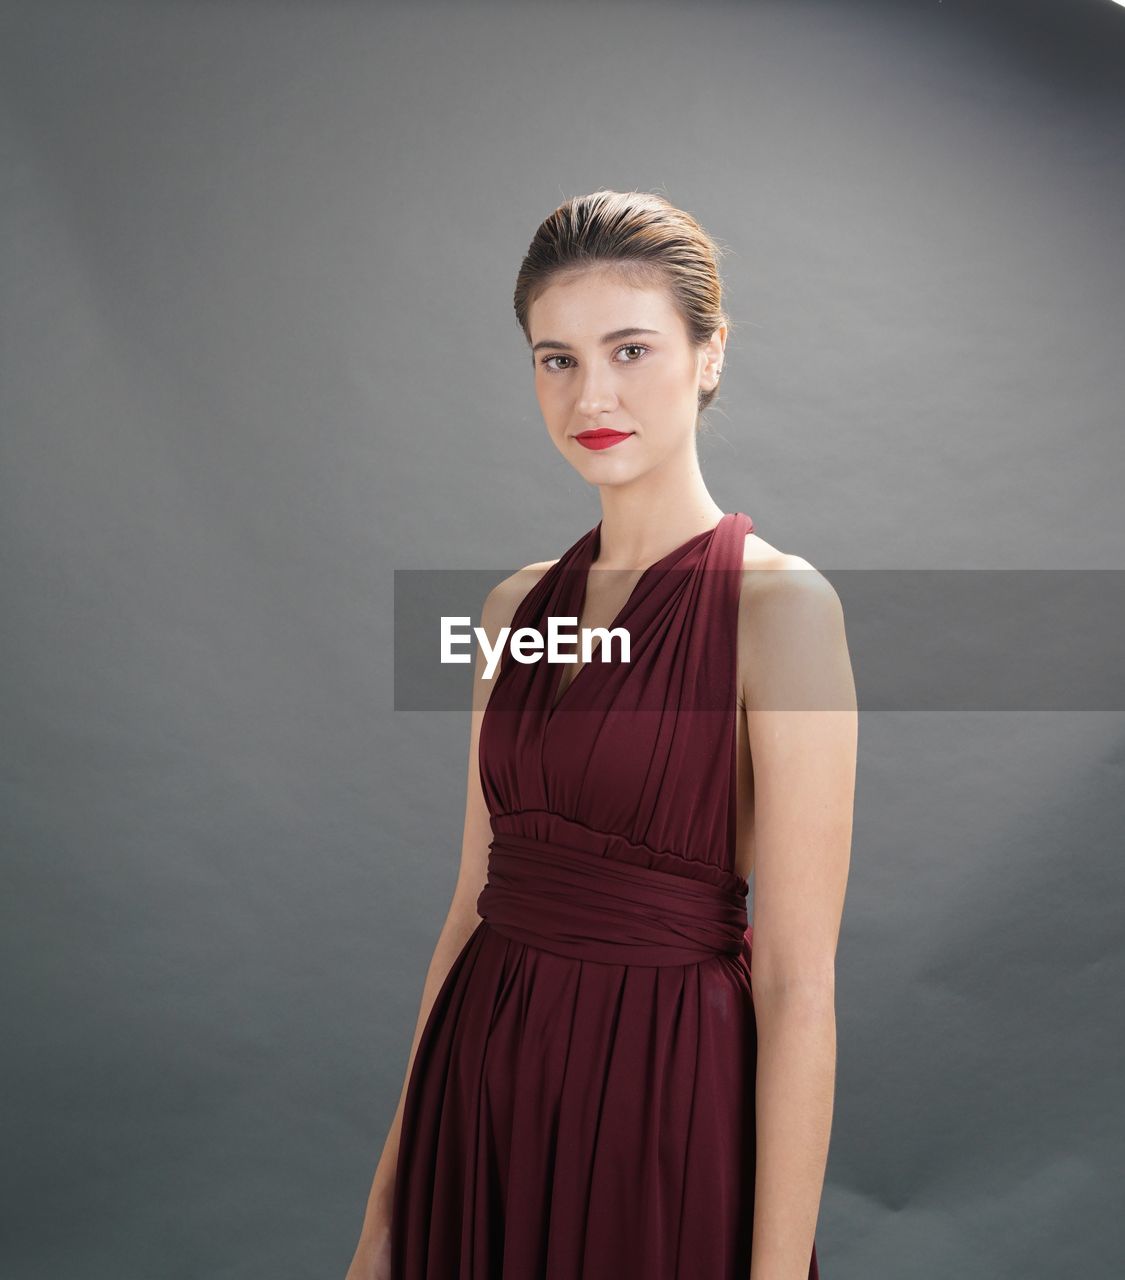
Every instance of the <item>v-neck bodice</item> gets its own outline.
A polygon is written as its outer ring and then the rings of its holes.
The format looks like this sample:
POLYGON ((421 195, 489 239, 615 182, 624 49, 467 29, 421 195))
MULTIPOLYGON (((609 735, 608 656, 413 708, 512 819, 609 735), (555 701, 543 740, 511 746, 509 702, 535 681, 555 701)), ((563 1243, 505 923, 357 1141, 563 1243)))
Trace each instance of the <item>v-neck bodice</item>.
MULTIPOLYGON (((676 870, 705 878, 734 876, 736 803, 737 621, 745 536, 754 528, 749 516, 734 511, 645 568, 607 630, 624 626, 630 637, 630 662, 621 662, 616 645, 605 662, 596 650, 557 694, 565 666, 545 661, 517 662, 505 649, 481 726, 479 766, 493 832, 561 840, 592 839, 598 850, 645 862, 673 857, 676 870)), ((511 621, 512 632, 531 626, 546 638, 550 618, 568 618, 568 635, 581 626, 591 572, 600 548, 600 522, 563 553, 520 602, 511 621)))
MULTIPOLYGON (((559 605, 567 609, 567 616, 573 616, 579 636, 584 625, 584 614, 589 592, 590 574, 595 570, 597 557, 600 553, 602 520, 580 541, 574 561, 562 574, 567 585, 559 605), (571 591, 575 595, 574 603, 570 604, 567 597, 571 591)), ((650 574, 665 572, 678 565, 711 537, 722 522, 730 518, 725 514, 717 525, 693 535, 643 569, 625 601, 605 628, 608 633, 625 625, 634 599, 650 574)), ((557 671, 550 685, 549 718, 565 698, 570 688, 590 663, 586 662, 581 665, 564 687, 560 688, 568 666, 556 663, 557 671)))

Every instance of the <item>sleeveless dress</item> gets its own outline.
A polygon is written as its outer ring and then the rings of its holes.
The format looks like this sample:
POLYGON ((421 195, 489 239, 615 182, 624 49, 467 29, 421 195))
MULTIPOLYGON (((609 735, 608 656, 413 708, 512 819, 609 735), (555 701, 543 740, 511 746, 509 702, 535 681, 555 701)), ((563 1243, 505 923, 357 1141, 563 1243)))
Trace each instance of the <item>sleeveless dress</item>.
MULTIPOLYGON (((445 976, 419 1040, 404 1105, 392 1214, 391 1271, 400 1280, 749 1280, 754 1199, 756 1029, 752 1003, 747 881, 736 872, 737 623, 745 536, 755 526, 736 511, 646 568, 612 625, 628 628, 631 662, 592 655, 556 698, 564 670, 558 663, 516 661, 505 648, 481 725, 478 763, 493 836, 477 926, 445 976)), ((548 617, 582 618, 589 568, 600 548, 600 522, 565 552, 521 601, 510 625, 546 632, 548 617)), ((808 1280, 820 1276, 814 1244, 808 1280)))

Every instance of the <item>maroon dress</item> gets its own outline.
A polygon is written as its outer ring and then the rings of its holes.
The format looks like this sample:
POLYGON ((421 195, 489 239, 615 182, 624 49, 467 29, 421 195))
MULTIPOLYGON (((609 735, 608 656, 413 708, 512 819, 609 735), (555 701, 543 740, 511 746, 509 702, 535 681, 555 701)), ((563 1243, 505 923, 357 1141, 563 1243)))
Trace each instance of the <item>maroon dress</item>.
MULTIPOLYGON (((405 1100, 393 1204, 392 1277, 399 1280, 749 1280, 754 1199, 756 1030, 752 1003, 746 880, 736 872, 737 621, 745 535, 754 528, 750 517, 735 511, 646 569, 614 621, 631 634, 631 662, 589 660, 555 700, 564 668, 556 663, 515 661, 506 649, 481 726, 478 763, 492 828, 487 882, 476 903, 482 919, 451 966, 420 1037, 405 1100)), ((599 553, 601 522, 566 551, 522 600, 510 625, 546 632, 548 616, 581 618, 589 568, 599 553)), ((814 1245, 808 1277, 819 1278, 814 1245)))

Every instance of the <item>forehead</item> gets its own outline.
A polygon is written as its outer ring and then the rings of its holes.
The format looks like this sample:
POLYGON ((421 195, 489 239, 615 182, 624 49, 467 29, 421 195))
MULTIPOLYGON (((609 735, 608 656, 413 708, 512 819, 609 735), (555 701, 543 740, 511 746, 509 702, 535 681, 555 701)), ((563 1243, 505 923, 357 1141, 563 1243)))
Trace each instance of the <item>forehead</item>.
POLYGON ((529 307, 528 322, 533 344, 544 339, 572 342, 597 342, 606 331, 632 326, 656 329, 670 334, 679 320, 666 288, 651 279, 630 281, 619 272, 600 267, 569 272, 553 280, 529 307))

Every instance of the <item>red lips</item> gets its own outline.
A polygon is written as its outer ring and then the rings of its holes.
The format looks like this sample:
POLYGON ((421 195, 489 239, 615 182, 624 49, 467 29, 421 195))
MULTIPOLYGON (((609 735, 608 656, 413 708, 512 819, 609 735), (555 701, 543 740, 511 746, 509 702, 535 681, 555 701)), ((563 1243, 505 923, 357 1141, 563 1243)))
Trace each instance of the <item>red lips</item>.
POLYGON ((593 450, 602 450, 610 447, 630 437, 632 432, 621 432, 611 429, 601 428, 596 430, 586 431, 576 435, 575 439, 585 448, 593 450))

